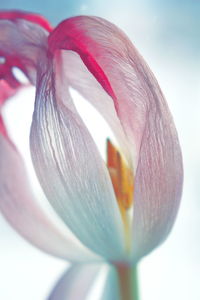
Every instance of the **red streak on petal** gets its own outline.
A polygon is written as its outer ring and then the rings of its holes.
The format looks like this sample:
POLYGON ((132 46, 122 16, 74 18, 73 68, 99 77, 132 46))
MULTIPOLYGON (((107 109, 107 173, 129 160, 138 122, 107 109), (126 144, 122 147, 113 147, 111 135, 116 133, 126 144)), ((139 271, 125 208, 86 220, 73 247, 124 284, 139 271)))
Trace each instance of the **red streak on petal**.
POLYGON ((6 128, 3 121, 1 114, 0 116, 0 134, 1 134, 7 138, 8 138, 6 128))
POLYGON ((51 25, 49 23, 44 17, 39 15, 26 12, 14 10, 10 11, 5 10, 0 12, 0 19, 4 19, 13 20, 13 21, 19 19, 24 19, 33 23, 35 23, 41 26, 49 32, 51 32, 53 29, 51 25))
MULTIPOLYGON (((19 57, 7 55, 4 51, 0 51, 0 56, 4 57, 5 59, 5 63, 0 65, 0 79, 4 79, 9 83, 11 87, 16 88, 21 84, 15 79, 15 78, 12 73, 12 67, 14 66, 20 68, 25 74, 26 72, 26 68, 25 70, 24 62, 22 63, 20 58, 19 57)), ((52 26, 41 16, 21 11, 8 11, 4 10, 6 11, 0 11, 0 20, 9 20, 13 22, 14 22, 18 19, 22 19, 39 25, 49 32, 53 30, 52 26)), ((27 61, 26 66, 31 62, 27 61)))
POLYGON ((76 20, 82 17, 74 17, 66 20, 60 23, 49 36, 48 40, 50 53, 54 55, 57 50, 61 49, 66 50, 70 50, 74 51, 79 54, 82 60, 88 69, 94 76, 108 94, 111 96, 114 101, 116 111, 118 112, 116 100, 115 102, 116 97, 114 92, 108 79, 103 70, 97 62, 95 58, 89 50, 87 46, 91 44, 94 50, 96 47, 96 53, 98 53, 98 45, 89 37, 84 34, 83 30, 80 29, 80 27, 76 26, 76 20))
POLYGON ((16 87, 18 88, 13 88, 4 80, 0 80, 0 134, 1 134, 9 141, 11 145, 15 148, 14 144, 11 141, 8 135, 5 124, 4 123, 3 119, 1 115, 1 108, 5 101, 9 98, 15 95, 15 94, 18 90, 20 86, 16 87))
POLYGON ((9 143, 13 149, 17 152, 18 152, 16 147, 14 143, 12 141, 9 136, 5 125, 4 124, 3 118, 2 117, 0 113, 0 135, 3 135, 6 139, 8 143, 9 141, 9 143))
POLYGON ((19 84, 17 88, 13 88, 4 80, 0 80, 0 110, 1 108, 1 107, 5 101, 7 99, 15 95, 15 94, 18 90, 20 86, 19 87, 19 84))
MULTIPOLYGON (((25 62, 22 63, 21 59, 19 57, 12 55, 7 55, 4 50, 0 51, 0 56, 4 57, 5 59, 5 63, 1 64, 0 67, 0 79, 5 79, 9 84, 12 88, 16 88, 20 86, 20 84, 15 78, 13 75, 12 71, 12 67, 14 66, 20 68, 26 74, 26 70, 25 65, 28 66, 30 62, 29 61, 25 62)), ((21 11, 0 11, 0 20, 9 20, 13 22, 14 22, 18 19, 22 19, 39 25, 49 32, 53 30, 52 26, 41 16, 21 11)))
MULTIPOLYGON (((0 56, 4 57, 5 58, 5 62, 4 64, 0 64, 0 80, 3 79, 5 79, 12 88, 16 88, 20 86, 20 83, 17 81, 12 72, 12 67, 17 67, 23 71, 25 74, 26 72, 26 70, 20 59, 18 57, 14 56, 7 55, 6 53, 0 51, 0 56)), ((27 66, 29 64, 28 60, 27 62, 27 66)))
MULTIPOLYGON (((23 63, 21 58, 15 55, 9 55, 3 49, 0 53, 0 57, 3 57, 5 60, 5 62, 0 64, 0 111, 1 113, 1 108, 5 101, 16 93, 17 91, 22 85, 15 77, 12 72, 12 67, 17 67, 23 71, 26 75, 26 68, 30 63, 27 59, 27 61, 23 57, 23 63)), ((8 20, 14 23, 19 19, 22 19, 38 25, 45 29, 46 31, 51 32, 53 29, 51 25, 41 16, 21 11, 14 10, 10 11, 5 10, 0 12, 0 20, 8 20)), ((0 115, 0 134, 4 135, 10 142, 12 145, 12 143, 9 139, 1 114, 0 115)))

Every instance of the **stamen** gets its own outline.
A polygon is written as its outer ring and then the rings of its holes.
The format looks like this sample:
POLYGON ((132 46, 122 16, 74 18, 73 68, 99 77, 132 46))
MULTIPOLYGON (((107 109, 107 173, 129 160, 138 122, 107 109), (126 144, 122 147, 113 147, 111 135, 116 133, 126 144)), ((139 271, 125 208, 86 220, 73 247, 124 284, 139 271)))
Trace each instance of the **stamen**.
POLYGON ((107 165, 110 175, 115 193, 117 200, 119 205, 123 207, 124 210, 128 210, 132 206, 133 202, 133 187, 134 189, 133 180, 133 176, 132 172, 128 166, 119 152, 111 142, 108 138, 107 143, 107 165))
MULTIPOLYGON (((129 212, 133 205, 134 178, 131 170, 125 161, 120 153, 108 138, 107 143, 107 165, 111 179, 113 187, 124 224, 127 240, 127 244, 129 244, 130 224, 130 216, 129 212)), ((129 248, 130 245, 126 246, 129 248)))

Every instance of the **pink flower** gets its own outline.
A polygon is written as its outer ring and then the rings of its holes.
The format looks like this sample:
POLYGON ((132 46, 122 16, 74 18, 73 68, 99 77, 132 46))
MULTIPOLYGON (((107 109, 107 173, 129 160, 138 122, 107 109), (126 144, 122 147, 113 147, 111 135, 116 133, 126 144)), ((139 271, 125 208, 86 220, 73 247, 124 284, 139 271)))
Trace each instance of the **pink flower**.
MULTIPOLYGON (((0 120, 0 203, 1 211, 12 225, 26 238, 44 251, 73 262, 92 261, 108 261, 114 264, 135 264, 164 240, 172 228, 179 205, 182 187, 182 158, 176 131, 167 105, 156 80, 141 56, 122 31, 106 20, 96 17, 82 16, 70 18, 62 22, 54 29, 41 17, 21 12, 0 12, 0 56, 3 60, 0 66, 0 105, 20 88, 20 84, 12 73, 12 67, 16 66, 24 72, 31 84, 36 85, 36 97, 30 139, 30 147, 36 172, 42 187, 51 205, 67 227, 62 230, 46 214, 35 201, 33 192, 30 187, 22 159, 7 135, 2 116, 0 120), (112 141, 107 141, 107 164, 103 161, 91 136, 77 111, 69 90, 71 86, 93 104, 110 126, 117 139, 119 146, 113 145, 112 141)), ((71 272, 80 273, 81 266, 76 268, 71 272)), ((94 270, 88 266, 93 271, 89 272, 88 279, 94 270)))

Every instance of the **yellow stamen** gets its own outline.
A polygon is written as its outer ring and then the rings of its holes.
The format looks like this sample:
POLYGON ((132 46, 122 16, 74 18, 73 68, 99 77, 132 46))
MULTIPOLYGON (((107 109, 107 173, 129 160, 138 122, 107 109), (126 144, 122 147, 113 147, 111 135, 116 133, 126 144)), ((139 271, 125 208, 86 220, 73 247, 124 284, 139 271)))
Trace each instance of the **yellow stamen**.
POLYGON ((107 141, 107 165, 111 179, 114 190, 118 204, 121 214, 124 225, 128 243, 129 244, 128 238, 130 231, 130 221, 128 213, 133 204, 133 199, 134 181, 133 174, 131 170, 119 152, 109 139, 107 141))

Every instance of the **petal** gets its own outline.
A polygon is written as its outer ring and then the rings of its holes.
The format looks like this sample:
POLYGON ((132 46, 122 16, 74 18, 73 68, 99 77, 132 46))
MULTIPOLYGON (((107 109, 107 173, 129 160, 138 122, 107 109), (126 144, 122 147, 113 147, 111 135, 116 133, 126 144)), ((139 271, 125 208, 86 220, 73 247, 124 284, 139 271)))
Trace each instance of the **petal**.
POLYGON ((120 148, 128 160, 130 160, 128 150, 128 143, 121 125, 119 119, 116 114, 112 99, 102 87, 95 77, 90 73, 78 54, 73 51, 67 51, 61 50, 59 57, 59 62, 61 69, 63 81, 66 80, 70 86, 80 94, 96 108, 104 118, 107 122, 115 135, 120 148))
POLYGON ((136 261, 141 257, 147 254, 164 240, 170 231, 175 220, 179 206, 181 197, 183 178, 182 157, 176 131, 168 110, 158 103, 154 108, 152 104, 151 111, 147 119, 147 124, 143 132, 143 136, 135 179, 135 195, 133 231, 133 260, 136 261))
POLYGON ((111 260, 123 259, 124 249, 124 238, 122 221, 115 197, 108 171, 98 151, 94 142, 80 117, 77 112, 68 91, 68 82, 62 76, 62 72, 60 72, 59 53, 58 56, 53 60, 54 66, 50 59, 47 63, 48 69, 45 71, 44 62, 41 65, 41 72, 38 76, 38 85, 37 89, 36 102, 30 139, 32 155, 38 177, 49 201, 70 229, 81 241, 85 245, 97 253, 111 260))
POLYGON ((85 265, 77 264, 79 265, 74 265, 68 269, 66 273, 61 278, 56 285, 51 293, 51 294, 48 299, 49 300, 74 300, 83 299, 81 300, 87 299, 88 294, 97 277, 101 267, 101 265, 83 264, 85 265))
POLYGON ((36 71, 37 62, 39 57, 44 54, 46 47, 47 36, 49 31, 50 31, 50 27, 46 21, 41 17, 34 15, 16 11, 4 11, 0 13, 0 57, 6 61, 0 64, 0 79, 6 80, 9 85, 13 88, 17 88, 19 84, 13 73, 13 67, 17 67, 22 70, 32 83, 36 82, 35 81, 36 71))
POLYGON ((112 99, 114 104, 117 115, 128 140, 131 146, 130 150, 132 154, 135 173, 134 211, 133 226, 133 261, 137 259, 151 250, 165 238, 173 225, 181 197, 183 174, 181 153, 177 135, 169 110, 155 78, 142 58, 126 36, 114 25, 100 18, 81 16, 68 19, 60 24, 49 36, 49 47, 52 54, 58 49, 73 50, 79 54, 83 62, 112 99))
POLYGON ((49 253, 72 261, 99 260, 99 258, 84 247, 65 227, 60 226, 54 220, 54 216, 43 210, 35 198, 29 185, 26 172, 24 168, 22 159, 13 146, 7 139, 0 134, 0 179, 1 177, 0 186, 0 210, 13 227, 28 240, 36 246, 49 253))
POLYGON ((103 292, 101 296, 100 300, 120 300, 121 298, 121 294, 119 286, 119 280, 118 275, 114 266, 110 266, 108 272, 107 276, 103 290, 103 292))
POLYGON ((18 67, 27 75, 33 83, 35 80, 35 68, 38 57, 46 46, 46 42, 47 32, 51 32, 51 27, 47 21, 43 17, 19 11, 0 11, 0 109, 5 100, 14 95, 23 84, 14 76, 14 68, 18 67))
POLYGON ((49 300, 76 300, 80 299, 82 300, 86 299, 113 300, 121 300, 120 294, 117 274, 113 266, 97 265, 88 264, 82 265, 78 265, 73 265, 61 278, 56 285, 48 299, 49 300), (98 281, 98 287, 97 284, 97 280, 98 281), (94 287, 95 291, 93 292, 94 287))
MULTIPOLYGON (((58 49, 62 49, 71 50, 78 53, 86 66, 110 97, 115 108, 115 110, 125 134, 131 146, 132 156, 136 167, 140 145, 142 137, 141 133, 145 125, 145 104, 142 97, 146 97, 146 93, 142 71, 142 65, 143 61, 132 44, 122 32, 117 27, 103 19, 96 17, 81 16, 68 19, 62 22, 50 35, 48 39, 49 43, 49 50, 53 53, 58 49)), ((106 117, 106 104, 104 101, 104 113, 102 109, 101 111, 106 117)), ((100 102, 105 99, 99 99, 100 102)))
POLYGON ((0 134, 4 135, 2 136, 7 136, 7 131, 5 126, 1 115, 0 116, 0 134))
POLYGON ((0 109, 1 111, 1 107, 7 99, 15 95, 16 91, 17 92, 19 88, 19 86, 15 88, 13 88, 10 86, 9 85, 5 80, 0 80, 0 109))
POLYGON ((22 11, 14 10, 9 11, 5 10, 4 11, 0 11, 0 19, 7 19, 15 21, 18 19, 23 19, 29 21, 29 22, 37 24, 44 28, 46 31, 50 32, 52 31, 52 27, 49 23, 44 17, 39 15, 26 12, 22 11))
MULTIPOLYGON (((11 224, 25 237, 31 242, 40 248, 52 254, 74 261, 99 260, 99 258, 83 246, 65 226, 51 213, 51 217, 46 211, 44 212, 34 197, 27 181, 27 177, 22 160, 9 140, 2 118, 0 115, 0 143, 0 162, 1 166, 0 171, 1 180, 0 193, 1 199, 0 206, 2 212, 11 224)), ((38 58, 46 53, 46 41, 48 33, 51 29, 50 26, 42 17, 17 11, 4 11, 0 13, 0 59, 0 107, 6 99, 14 95, 21 85, 15 77, 13 73, 13 67, 20 68, 34 84, 38 58)))

